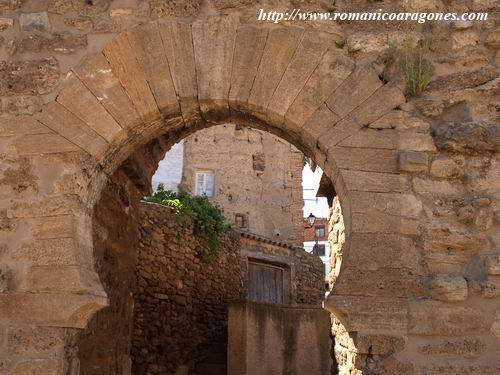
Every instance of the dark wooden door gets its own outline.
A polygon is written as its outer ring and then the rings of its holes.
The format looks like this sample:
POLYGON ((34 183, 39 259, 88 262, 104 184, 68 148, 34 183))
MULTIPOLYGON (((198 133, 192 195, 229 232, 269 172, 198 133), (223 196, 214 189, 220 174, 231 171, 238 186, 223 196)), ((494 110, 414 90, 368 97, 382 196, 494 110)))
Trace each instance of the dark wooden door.
POLYGON ((283 268, 269 264, 249 262, 248 277, 248 299, 252 301, 269 303, 284 304, 284 288, 283 286, 284 272, 283 268))

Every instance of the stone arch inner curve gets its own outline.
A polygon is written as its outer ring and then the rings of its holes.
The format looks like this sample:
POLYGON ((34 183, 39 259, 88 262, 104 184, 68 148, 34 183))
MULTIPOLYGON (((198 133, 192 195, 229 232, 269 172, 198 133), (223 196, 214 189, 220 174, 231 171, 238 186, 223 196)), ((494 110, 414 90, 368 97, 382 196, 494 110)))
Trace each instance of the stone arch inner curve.
MULTIPOLYGON (((90 212, 107 178, 139 147, 161 135, 167 136, 173 143, 198 129, 231 121, 269 131, 294 144, 319 165, 333 181, 342 203, 348 239, 338 280, 325 306, 341 320, 348 331, 404 334, 406 330, 406 299, 415 292, 412 285, 419 282, 416 278, 406 277, 400 270, 369 261, 366 255, 371 251, 383 251, 390 246, 392 255, 398 256, 406 237, 412 235, 405 226, 398 202, 393 203, 391 217, 373 211, 370 202, 387 199, 383 193, 405 193, 408 189, 406 179, 398 174, 398 135, 395 129, 373 129, 370 125, 405 102, 402 83, 381 81, 379 67, 371 62, 354 61, 338 48, 330 34, 294 27, 272 27, 243 24, 230 15, 199 18, 192 23, 181 21, 151 22, 119 35, 101 53, 90 56, 68 74, 56 99, 45 106, 42 112, 29 121, 60 136, 83 156, 75 162, 82 182, 72 193, 80 197, 75 245, 59 250, 65 256, 48 260, 55 277, 40 290, 40 285, 31 291, 30 308, 42 309, 37 293, 54 294, 54 303, 63 303, 68 307, 53 316, 42 315, 33 322, 51 326, 83 327, 93 313, 105 305, 105 297, 92 265, 91 225, 90 212), (399 287, 392 288, 372 282, 382 272, 399 287), (63 285, 57 279, 71 280, 63 285), (364 312, 369 305, 371 313, 364 312)), ((38 266, 35 259, 27 276, 31 276, 38 266)))

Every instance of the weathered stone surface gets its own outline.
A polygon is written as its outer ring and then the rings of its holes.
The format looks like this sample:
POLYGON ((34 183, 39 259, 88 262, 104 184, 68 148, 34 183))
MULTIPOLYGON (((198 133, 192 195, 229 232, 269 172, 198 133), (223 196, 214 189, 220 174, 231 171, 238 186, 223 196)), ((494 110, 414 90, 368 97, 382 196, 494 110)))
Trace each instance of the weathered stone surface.
POLYGON ((489 33, 488 34, 485 41, 485 44, 494 47, 500 47, 500 27, 489 33))
POLYGON ((54 375, 59 374, 64 371, 65 365, 65 361, 61 360, 53 359, 37 359, 39 360, 24 361, 19 363, 15 365, 10 374, 17 375, 46 374, 54 375))
POLYGON ((317 67, 293 102, 285 116, 286 123, 294 129, 299 129, 303 126, 307 119, 311 117, 316 110, 342 83, 347 78, 354 68, 353 62, 346 56, 335 48, 331 48, 325 54, 317 67))
POLYGON ((399 110, 395 110, 390 112, 373 122, 368 125, 369 128, 378 129, 394 129, 403 130, 412 129, 418 131, 426 131, 430 129, 430 127, 428 123, 417 117, 414 117, 403 111, 399 110))
POLYGON ((413 178, 413 186, 416 193, 428 195, 439 196, 456 196, 460 195, 461 191, 461 185, 447 181, 443 181, 435 180, 420 178, 413 178))
POLYGON ((487 274, 490 275, 500 275, 500 254, 490 254, 485 257, 485 269, 487 274))
POLYGON ((268 121, 279 124, 284 121, 284 117, 293 102, 306 83, 308 79, 315 70, 324 54, 329 47, 334 44, 333 38, 328 34, 317 34, 316 32, 306 31, 303 36, 288 66, 271 98, 267 111, 268 121))
POLYGON ((5 116, 0 119, 0 136, 5 137, 9 136, 22 135, 36 134, 53 133, 52 131, 37 121, 33 118, 29 116, 5 116))
POLYGON ((114 74, 119 80, 127 92, 141 117, 145 121, 151 121, 159 118, 160 114, 155 99, 147 82, 144 71, 135 57, 136 53, 132 48, 129 42, 127 34, 123 34, 113 40, 103 51, 112 69, 114 74))
POLYGON ((488 246, 488 242, 486 238, 474 234, 466 230, 449 226, 434 226, 429 228, 427 237, 424 243, 425 249, 432 251, 447 251, 451 250, 460 251, 476 251, 484 249, 488 246))
POLYGON ((51 102, 45 109, 44 111, 37 116, 37 120, 46 126, 64 136, 64 137, 94 156, 99 156, 107 149, 107 142, 84 123, 61 105, 56 102, 51 102))
POLYGON ((388 44, 388 39, 386 35, 378 33, 373 33, 360 32, 352 34, 348 37, 346 42, 348 51, 351 53, 361 52, 362 53, 379 52, 389 47, 388 44))
POLYGON ((27 61, 0 61, 0 95, 39 94, 45 94, 54 90, 58 83, 60 74, 57 62, 54 58, 48 58, 39 60, 27 61))
POLYGON ((393 150, 362 148, 363 152, 353 152, 357 148, 341 147, 332 147, 328 149, 328 155, 334 160, 339 168, 347 168, 362 171, 393 173, 397 173, 397 152, 393 150))
POLYGON ((398 157, 398 166, 400 171, 407 172, 427 172, 428 168, 429 157, 426 153, 414 151, 400 151, 398 157))
POLYGON ((302 36, 303 30, 299 28, 292 28, 290 29, 276 29, 270 30, 265 47, 255 79, 248 101, 248 106, 252 111, 256 111, 265 117, 265 112, 272 96, 293 56, 294 53, 298 46, 302 36))
POLYGON ((7 336, 7 346, 9 352, 18 355, 23 355, 36 354, 40 356, 51 356, 56 357, 64 352, 65 339, 66 333, 64 328, 42 327, 17 327, 8 329, 7 336))
POLYGON ((436 152, 436 147, 434 143, 433 139, 430 134, 424 134, 416 132, 407 131, 399 132, 398 145, 399 150, 408 150, 424 152, 436 152))
POLYGON ((484 332, 486 327, 481 311, 475 308, 458 306, 431 301, 410 302, 409 309, 409 317, 408 328, 410 333, 424 335, 444 335, 451 336, 471 334, 478 334, 484 332))
POLYGON ((448 158, 439 158, 432 161, 430 172, 432 176, 440 178, 457 178, 462 176, 463 172, 459 165, 452 159, 448 158))
POLYGON ((440 77, 430 83, 427 89, 429 91, 443 91, 447 92, 464 89, 477 87, 498 77, 499 72, 492 66, 487 66, 475 70, 460 72, 440 77))
POLYGON ((462 277, 461 277, 442 274, 431 277, 427 284, 430 292, 431 297, 436 300, 443 301, 462 301, 467 299, 467 295, 468 289, 466 280, 462 277))
POLYGON ((345 326, 348 331, 362 331, 368 328, 368 325, 377 324, 379 328, 384 327, 386 334, 397 335, 407 330, 408 316, 406 303, 402 303, 400 299, 381 297, 345 296, 339 295, 335 295, 335 288, 332 293, 330 293, 324 303, 324 308, 336 315, 345 318, 345 326), (368 307, 371 311, 370 323, 363 319, 363 315, 367 312, 368 307))
POLYGON ((8 291, 9 287, 10 271, 7 266, 3 266, 5 267, 0 268, 0 293, 4 293, 8 291))
POLYGON ((13 26, 14 22, 14 21, 12 18, 0 17, 0 31, 3 31, 13 26))
POLYGON ((232 68, 230 89, 229 96, 229 104, 232 108, 239 109, 246 103, 250 94, 264 48, 269 29, 263 28, 259 28, 252 25, 243 25, 238 28, 236 37, 232 68))
POLYGON ((371 122, 375 121, 387 113, 403 104, 406 100, 402 90, 396 85, 390 83, 381 87, 372 95, 360 104, 350 116, 353 120, 364 127, 367 127, 371 122))
POLYGON ((198 93, 194 52, 192 46, 191 28, 189 24, 182 22, 167 22, 169 23, 159 25, 160 31, 169 65, 170 71, 177 95, 179 98, 182 112, 185 120, 191 118, 197 114, 199 110, 196 98, 198 93), (184 48, 186 45, 191 47, 184 48))
POLYGON ((390 215, 414 218, 418 218, 423 210, 422 203, 412 194, 381 193, 369 192, 351 192, 350 196, 351 202, 351 212, 365 212, 372 211, 383 212, 390 215))
POLYGON ((77 77, 74 73, 69 73, 66 77, 64 83, 65 87, 58 96, 57 101, 80 119, 84 121, 87 125, 108 142, 111 142, 116 135, 123 129, 120 126, 98 101, 98 100, 77 77))
POLYGON ((499 371, 498 368, 485 366, 454 366, 450 365, 448 366, 436 366, 432 367, 429 373, 431 375, 454 375, 458 374, 463 375, 498 375, 499 371))
MULTIPOLYGON (((88 319, 97 311, 107 305, 107 300, 103 295, 102 288, 100 291, 95 290, 93 295, 62 294, 50 293, 34 294, 36 293, 17 293, 9 295, 5 294, 0 294, 0 305, 3 313, 0 317, 1 324, 22 325, 38 325, 42 324, 47 327, 68 327, 83 328, 86 324, 88 319)), ((43 371, 34 373, 34 374, 47 373, 43 371)), ((26 374, 26 372, 21 372, 18 374, 26 374)))
POLYGON ((94 0, 90 1, 72 0, 49 0, 48 8, 49 12, 63 14, 67 12, 74 11, 81 15, 90 16, 94 16, 105 12, 108 8, 111 1, 109 0, 94 0))
POLYGON ((92 19, 91 19, 87 17, 72 17, 70 18, 64 18, 64 24, 75 28, 78 30, 82 31, 92 29, 93 25, 92 19))
POLYGON ((47 12, 39 12, 37 13, 24 13, 20 14, 19 19, 20 26, 23 31, 32 31, 36 30, 43 31, 50 31, 51 27, 50 21, 47 12))
POLYGON ((198 83, 198 96, 201 110, 209 119, 212 114, 217 117, 216 111, 228 112, 228 105, 227 101, 230 87, 230 80, 235 42, 235 36, 238 25, 238 19, 233 17, 209 17, 200 19, 192 25, 193 42, 196 64, 196 71, 198 83))
POLYGON ((108 63, 103 55, 99 54, 90 57, 83 63, 73 69, 76 75, 95 96, 97 99, 123 128, 129 128, 137 125, 140 120, 137 112, 132 102, 116 77, 114 76, 108 63))
POLYGON ((42 35, 34 34, 24 37, 16 42, 16 50, 20 52, 30 52, 38 53, 46 50, 64 54, 69 54, 81 49, 84 49, 87 45, 87 37, 84 35, 76 35, 68 33, 54 34, 48 37, 42 35))
POLYGON ((407 178, 403 176, 394 174, 389 174, 369 172, 349 170, 342 170, 341 173, 346 184, 350 190, 357 191, 391 192, 403 192, 409 190, 409 184, 407 178))
POLYGON ((110 10, 110 17, 117 17, 132 16, 133 14, 133 9, 131 8, 115 8, 110 10))
POLYGON ((493 223, 493 210, 489 207, 478 208, 476 215, 474 219, 474 223, 478 229, 482 231, 486 231, 490 229, 492 227, 493 223))
POLYGON ((418 348, 419 352, 426 355, 451 355, 460 357, 471 358, 475 358, 479 356, 483 353, 486 348, 486 344, 482 341, 478 339, 466 339, 462 340, 448 340, 435 344, 430 344, 424 345, 418 348))
POLYGON ((373 130, 365 127, 361 129, 349 136, 339 143, 340 147, 367 148, 396 149, 398 141, 398 135, 395 131, 389 130, 373 130))
POLYGON ((471 280, 470 285, 471 290, 480 295, 481 297, 490 299, 491 298, 495 298, 500 296, 500 282, 491 280, 488 279, 484 280, 471 280))
POLYGON ((21 6, 21 0, 0 0, 0 11, 5 11, 14 10, 21 6))
POLYGON ((45 154, 65 152, 77 152, 81 150, 77 145, 69 141, 58 134, 52 133, 47 134, 36 134, 28 135, 16 140, 15 147, 19 155, 30 155, 45 154))
POLYGON ((353 339, 355 343, 357 352, 360 353, 372 354, 386 356, 400 351, 404 349, 406 343, 404 338, 400 336, 372 335, 357 334, 359 335, 355 335, 353 339))
POLYGON ((159 0, 151 0, 150 5, 151 14, 153 17, 178 16, 195 16, 199 13, 201 5, 201 0, 181 0, 177 1, 159 0))
POLYGON ((500 125, 492 123, 480 122, 479 123, 443 124, 436 128, 435 133, 435 140, 437 145, 440 149, 452 152, 459 152, 465 154, 472 154, 477 153, 492 152, 500 150, 500 125))
POLYGON ((94 271, 73 265, 68 266, 62 265, 43 265, 41 266, 34 266, 28 271, 27 278, 27 284, 26 289, 32 293, 56 292, 63 293, 74 293, 78 294, 91 293, 95 290, 100 288, 100 282, 94 271))
POLYGON ((180 113, 179 106, 171 77, 169 65, 164 51, 163 44, 158 27, 156 23, 150 23, 128 34, 128 38, 132 49, 136 54, 136 57, 145 73, 145 77, 152 92, 159 109, 163 112, 170 115, 180 113))
POLYGON ((494 317, 494 319, 493 323, 491 327, 491 330, 494 335, 500 339, 500 311, 497 311, 494 317))
POLYGON ((409 362, 405 362, 397 360, 394 356, 390 356, 390 357, 386 359, 381 363, 380 368, 380 375, 402 374, 415 375, 420 375, 420 372, 415 364, 409 362))
POLYGON ((478 44, 480 40, 480 34, 477 30, 471 29, 466 29, 464 30, 459 30, 452 33, 452 49, 459 49, 474 46, 478 44))
POLYGON ((14 96, 4 97, 0 99, 0 104, 1 112, 6 114, 19 115, 31 115, 42 110, 43 102, 41 97, 37 96, 31 96, 22 95, 18 96, 14 96))
POLYGON ((113 18, 109 19, 107 18, 98 18, 93 20, 93 29, 95 33, 118 33, 122 30, 122 26, 118 19, 113 18))
POLYGON ((365 100, 382 85, 377 73, 370 65, 359 67, 336 89, 326 102, 329 108, 341 118, 344 117, 365 100))
POLYGON ((442 100, 437 100, 425 97, 420 99, 415 102, 415 106, 419 109, 424 116, 431 117, 438 117, 443 113, 444 107, 442 100))

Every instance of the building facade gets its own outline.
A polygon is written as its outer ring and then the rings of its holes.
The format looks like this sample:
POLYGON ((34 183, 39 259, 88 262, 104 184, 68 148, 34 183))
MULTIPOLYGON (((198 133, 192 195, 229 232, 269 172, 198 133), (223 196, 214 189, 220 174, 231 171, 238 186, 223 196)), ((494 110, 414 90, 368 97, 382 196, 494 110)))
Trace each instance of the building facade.
POLYGON ((325 281, 328 281, 329 269, 330 245, 328 239, 328 234, 329 222, 328 218, 316 218, 314 224, 310 224, 307 219, 304 219, 303 223, 304 229, 304 248, 307 252, 320 257, 324 265, 325 275, 325 281))
POLYGON ((164 181, 171 190, 176 181, 172 181, 172 176, 182 176, 178 186, 194 195, 205 195, 222 209, 227 219, 236 229, 260 235, 276 241, 286 242, 298 246, 303 247, 303 224, 302 170, 304 163, 304 155, 289 143, 268 133, 253 129, 232 124, 226 124, 202 130, 186 138, 182 144, 177 144, 165 157, 153 178, 153 186, 164 181))

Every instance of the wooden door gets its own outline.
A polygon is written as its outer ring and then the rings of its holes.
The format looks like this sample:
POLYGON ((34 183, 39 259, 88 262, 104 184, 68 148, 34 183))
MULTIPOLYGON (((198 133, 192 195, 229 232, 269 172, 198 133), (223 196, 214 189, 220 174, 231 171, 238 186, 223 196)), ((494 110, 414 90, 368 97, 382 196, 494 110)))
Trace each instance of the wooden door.
POLYGON ((273 265, 263 263, 249 262, 248 275, 248 291, 247 298, 252 301, 269 303, 282 304, 284 303, 284 288, 283 284, 284 276, 284 268, 273 265))

